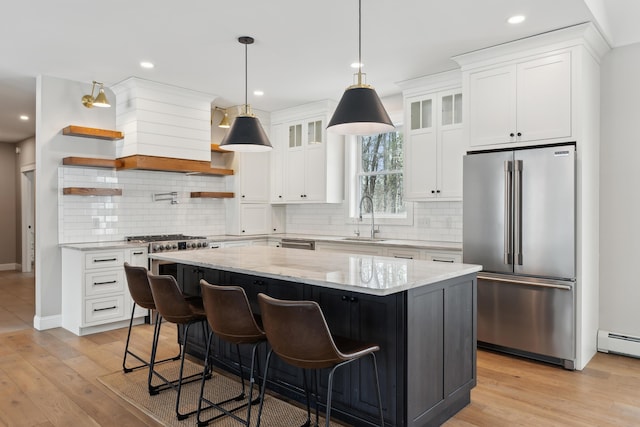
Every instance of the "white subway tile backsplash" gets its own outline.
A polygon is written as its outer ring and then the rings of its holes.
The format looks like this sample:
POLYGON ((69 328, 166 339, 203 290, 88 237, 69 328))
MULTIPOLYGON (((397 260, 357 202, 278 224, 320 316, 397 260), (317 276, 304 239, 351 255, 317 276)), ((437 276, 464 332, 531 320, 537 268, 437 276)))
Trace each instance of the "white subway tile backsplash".
MULTIPOLYGON (((225 207, 223 199, 190 199, 190 191, 226 191, 226 178, 200 175, 185 175, 167 172, 101 170, 96 168, 60 167, 58 171, 59 198, 58 205, 59 221, 58 230, 60 243, 68 243, 119 240, 132 235, 180 233, 198 235, 220 235, 225 233, 225 207), (61 189, 66 186, 123 188, 123 196, 103 197, 63 196, 61 189), (153 194, 174 192, 178 193, 178 204, 172 204, 168 201, 153 201, 153 194)), ((415 202, 413 206, 414 216, 412 225, 380 225, 381 237, 388 238, 462 242, 462 202, 415 202)), ((347 218, 348 208, 343 204, 286 205, 286 233, 319 234, 342 236, 353 235, 354 229, 367 230, 367 224, 358 225, 350 223, 347 218)))
POLYGON ((207 235, 224 234, 224 206, 220 200, 202 200, 190 198, 190 191, 225 191, 224 178, 211 176, 189 176, 165 172, 133 171, 118 171, 72 167, 59 167, 58 182, 60 189, 65 186, 123 188, 123 196, 111 197, 103 197, 63 196, 60 190, 58 207, 59 217, 59 243, 65 243, 122 240, 127 236, 134 235, 176 233, 207 235), (164 193, 177 191, 179 204, 173 205, 168 201, 153 201, 153 193, 164 193))

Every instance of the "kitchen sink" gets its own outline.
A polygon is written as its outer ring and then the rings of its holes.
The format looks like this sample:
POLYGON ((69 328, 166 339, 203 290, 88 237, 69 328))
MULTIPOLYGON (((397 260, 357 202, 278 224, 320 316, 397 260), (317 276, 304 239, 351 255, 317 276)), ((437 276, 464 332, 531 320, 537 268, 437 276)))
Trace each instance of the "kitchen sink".
POLYGON ((387 240, 383 238, 374 238, 363 236, 354 236, 352 237, 346 237, 341 240, 350 241, 354 241, 373 242, 379 242, 387 240))

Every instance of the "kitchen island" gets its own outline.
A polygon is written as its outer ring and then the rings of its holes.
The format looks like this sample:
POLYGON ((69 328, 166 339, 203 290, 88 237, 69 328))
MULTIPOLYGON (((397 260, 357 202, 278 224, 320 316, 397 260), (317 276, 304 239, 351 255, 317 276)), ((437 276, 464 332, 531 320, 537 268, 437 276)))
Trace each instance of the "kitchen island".
MULTIPOLYGON (((178 280, 185 293, 197 294, 201 277, 213 284, 239 285, 244 288, 255 312, 259 311, 256 300, 257 294, 262 292, 277 298, 314 300, 319 303, 333 333, 378 344, 381 348, 378 357, 381 389, 386 426, 420 426, 439 425, 469 403, 471 389, 476 385, 476 275, 481 266, 362 255, 255 246, 194 251, 183 251, 151 255, 152 263, 178 263, 178 280)), ((375 425, 376 400, 369 360, 363 360, 337 373, 334 385, 334 402, 332 415, 356 426, 375 425)), ((274 379, 269 385, 273 390, 304 402, 301 372, 278 361, 269 372, 274 379)), ((235 372, 238 368, 236 349, 217 341, 214 346, 216 363, 235 372)), ((189 343, 195 356, 203 357, 205 337, 195 336, 189 343)), ((326 379, 322 376, 318 392, 326 393, 326 379)), ((243 364, 250 359, 243 354, 243 364)))

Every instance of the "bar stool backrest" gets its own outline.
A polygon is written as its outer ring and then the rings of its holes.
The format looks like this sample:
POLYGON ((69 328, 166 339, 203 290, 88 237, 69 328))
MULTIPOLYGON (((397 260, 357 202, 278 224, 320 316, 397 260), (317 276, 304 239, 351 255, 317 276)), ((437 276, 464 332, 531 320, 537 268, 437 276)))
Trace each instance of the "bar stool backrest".
POLYGON ((323 314, 318 304, 313 301, 292 301, 275 299, 260 293, 258 299, 262 315, 263 326, 272 349, 282 360, 296 367, 312 369, 331 367, 345 360, 336 347, 323 314))
POLYGON ((184 296, 180 290, 178 284, 173 276, 169 275, 154 275, 148 272, 148 277, 156 307, 162 318, 169 322, 177 324, 185 324, 193 320, 194 316, 194 312, 192 308, 185 300, 184 296))
POLYGON ((266 335, 257 324, 252 312, 244 289, 237 286, 221 286, 213 285, 202 279, 200 282, 204 307, 208 322, 214 334, 227 341, 236 344, 253 343, 266 339, 266 335))
POLYGON ((137 305, 146 309, 154 310, 156 309, 148 278, 147 274, 147 270, 145 267, 133 266, 125 262, 124 267, 126 277, 129 290, 132 298, 137 305))

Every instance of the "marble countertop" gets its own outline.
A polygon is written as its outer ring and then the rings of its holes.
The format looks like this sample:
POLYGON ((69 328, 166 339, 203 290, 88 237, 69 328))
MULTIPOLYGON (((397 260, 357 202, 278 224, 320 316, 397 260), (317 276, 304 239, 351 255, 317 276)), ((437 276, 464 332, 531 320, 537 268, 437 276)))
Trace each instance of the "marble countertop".
MULTIPOLYGON (((462 250, 462 244, 458 242, 450 242, 397 239, 392 238, 374 241, 360 240, 349 240, 343 236, 314 235, 300 234, 291 234, 282 233, 276 234, 245 236, 217 235, 207 236, 208 241, 225 242, 249 240, 274 239, 290 239, 313 240, 317 242, 360 245, 374 245, 378 246, 399 247, 434 250, 454 251, 458 252, 462 250)), ((67 243, 58 245, 61 247, 87 251, 90 250, 113 249, 144 247, 148 246, 148 243, 138 242, 130 242, 123 240, 118 241, 95 242, 79 243, 67 243)))
POLYGON ((59 246, 62 248, 66 248, 84 251, 96 250, 111 249, 123 249, 144 248, 148 248, 148 243, 140 242, 129 242, 124 240, 122 241, 92 242, 88 243, 76 243, 60 244, 59 246))
POLYGON ((224 248, 208 251, 181 251, 150 255, 151 259, 166 261, 253 275, 331 288, 384 296, 480 271, 482 266, 456 263, 445 263, 378 256, 311 251, 263 246, 250 246, 248 247, 224 248))
POLYGON ((276 234, 247 236, 239 236, 221 235, 207 236, 208 240, 221 241, 255 240, 263 238, 312 240, 320 242, 346 244, 388 246, 413 248, 420 249, 440 250, 451 251, 462 251, 462 242, 456 242, 432 241, 390 238, 384 238, 374 241, 364 239, 360 240, 354 240, 354 236, 338 236, 324 235, 302 234, 280 233, 276 234))

